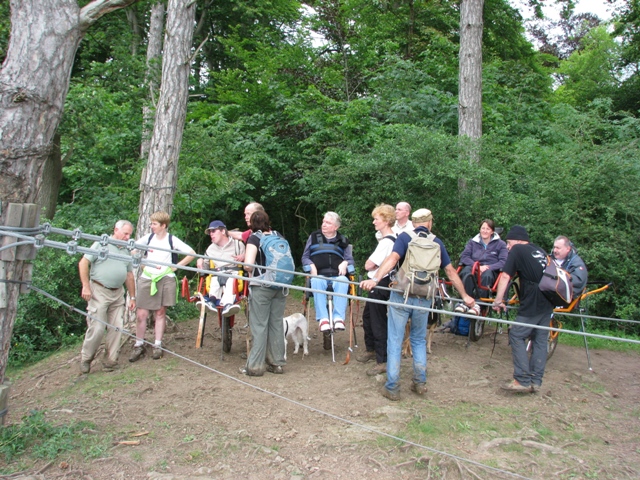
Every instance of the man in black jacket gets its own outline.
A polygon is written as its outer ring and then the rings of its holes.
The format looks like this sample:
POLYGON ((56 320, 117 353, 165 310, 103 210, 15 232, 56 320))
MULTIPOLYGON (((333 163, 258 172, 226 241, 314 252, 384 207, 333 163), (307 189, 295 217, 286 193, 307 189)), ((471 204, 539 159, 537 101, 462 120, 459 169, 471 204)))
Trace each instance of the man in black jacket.
POLYGON ((547 262, 547 253, 539 247, 530 243, 528 233, 524 227, 515 224, 507 235, 506 240, 509 253, 505 266, 503 267, 493 308, 498 311, 507 309, 503 299, 512 278, 517 274, 520 282, 518 315, 514 321, 527 325, 513 325, 509 330, 509 338, 514 366, 513 380, 501 388, 513 392, 535 392, 540 389, 545 369, 547 357, 548 330, 533 328, 537 326, 549 327, 553 307, 541 291, 538 286, 547 262), (532 344, 532 350, 530 358, 526 350, 526 342, 530 337, 532 344))

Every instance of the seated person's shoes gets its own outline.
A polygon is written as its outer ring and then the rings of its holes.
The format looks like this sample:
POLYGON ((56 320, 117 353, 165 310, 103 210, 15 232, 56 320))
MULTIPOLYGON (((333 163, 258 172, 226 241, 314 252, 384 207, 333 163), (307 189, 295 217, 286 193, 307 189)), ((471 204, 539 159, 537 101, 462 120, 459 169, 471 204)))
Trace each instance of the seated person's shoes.
POLYGON ((222 316, 224 317, 228 317, 233 316, 238 313, 240 312, 240 305, 236 304, 228 304, 226 305, 225 305, 222 311, 222 316))
POLYGON ((467 314, 468 312, 469 314, 479 316, 481 311, 481 306, 476 303, 475 305, 467 310, 467 314))
POLYGON ((336 319, 334 323, 334 330, 339 331, 344 331, 345 329, 345 325, 343 320, 339 319, 336 319))
POLYGON ((458 313, 467 313, 468 309, 466 305, 464 303, 460 303, 455 307, 454 311, 458 313))
POLYGON ((328 319, 321 319, 319 322, 319 327, 321 332, 330 331, 331 329, 330 324, 328 319))

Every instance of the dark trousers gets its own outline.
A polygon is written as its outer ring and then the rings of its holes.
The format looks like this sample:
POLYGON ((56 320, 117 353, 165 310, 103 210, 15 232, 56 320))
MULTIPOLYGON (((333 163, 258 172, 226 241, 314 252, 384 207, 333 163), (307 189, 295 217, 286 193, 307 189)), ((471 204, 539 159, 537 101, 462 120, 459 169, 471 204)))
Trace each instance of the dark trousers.
MULTIPOLYGON (((488 296, 488 291, 476 288, 476 281, 471 273, 472 266, 465 266, 460 273, 460 278, 462 279, 465 290, 467 294, 475 298, 486 297, 488 296)), ((497 276, 497 272, 493 270, 488 270, 481 274, 481 286, 492 287, 495 282, 497 276)))
MULTIPOLYGON (((387 359, 387 306, 384 304, 366 302, 363 313, 363 325, 366 351, 375 351, 377 363, 386 363, 387 359)), ((388 301, 390 296, 390 291, 377 288, 374 288, 369 294, 369 298, 379 300, 388 301)), ((388 287, 390 280, 388 276, 378 282, 378 286, 384 287, 388 287)))

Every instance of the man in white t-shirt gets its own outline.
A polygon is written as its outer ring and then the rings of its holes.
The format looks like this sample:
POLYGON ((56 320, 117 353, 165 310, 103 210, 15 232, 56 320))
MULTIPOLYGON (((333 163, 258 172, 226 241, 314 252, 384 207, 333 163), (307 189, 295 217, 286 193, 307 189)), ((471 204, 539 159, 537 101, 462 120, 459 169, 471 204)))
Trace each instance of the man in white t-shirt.
POLYGON ((176 237, 168 233, 170 218, 166 212, 156 212, 150 216, 152 233, 141 238, 136 242, 144 247, 140 250, 146 250, 146 260, 153 264, 146 265, 138 279, 137 292, 137 315, 136 342, 129 359, 130 362, 135 362, 145 353, 144 344, 144 338, 149 312, 153 310, 155 319, 155 343, 153 349, 153 359, 160 359, 163 353, 162 346, 162 340, 166 325, 166 307, 175 305, 177 298, 177 282, 175 274, 176 266, 167 266, 162 264, 171 264, 182 266, 189 264, 194 258, 195 252, 192 248, 176 237), (177 254, 173 254, 171 250, 178 251, 185 257, 178 262, 177 254))

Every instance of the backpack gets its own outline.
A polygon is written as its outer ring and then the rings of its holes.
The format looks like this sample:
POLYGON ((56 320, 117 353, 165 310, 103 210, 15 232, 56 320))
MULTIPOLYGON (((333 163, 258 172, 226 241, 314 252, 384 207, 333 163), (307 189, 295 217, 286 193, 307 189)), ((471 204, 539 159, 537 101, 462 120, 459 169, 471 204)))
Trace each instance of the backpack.
MULTIPOLYGON (((295 267, 289 244, 285 238, 279 235, 276 231, 272 231, 272 235, 264 235, 260 230, 254 233, 260 240, 260 249, 262 250, 265 260, 265 272, 255 278, 271 282, 289 285, 293 283, 295 267)), ((279 289, 284 287, 275 285, 267 285, 273 289, 279 289)))
POLYGON ((396 274, 397 286, 405 292, 405 300, 410 295, 420 296, 433 299, 438 288, 438 273, 441 262, 441 252, 440 245, 435 242, 436 236, 430 233, 428 234, 421 233, 417 234, 413 231, 405 232, 411 236, 404 262, 396 274))
POLYGON ((469 318, 456 316, 452 318, 450 329, 451 333, 456 334, 454 335, 469 336, 470 322, 469 318))
MULTIPOLYGON (((174 249, 172 240, 173 238, 172 234, 169 234, 168 238, 169 242, 170 249, 172 250, 171 255, 171 263, 175 265, 179 261, 178 257, 178 253, 173 252, 174 249)), ((147 242, 147 246, 149 245, 151 241, 155 234, 156 233, 151 233, 149 237, 147 242)), ((146 253, 145 251, 145 255, 146 257, 146 253)))
POLYGON ((547 263, 540 281, 538 284, 539 289, 554 307, 566 307, 572 302, 573 296, 573 288, 571 276, 568 272, 560 267, 547 255, 547 263))

